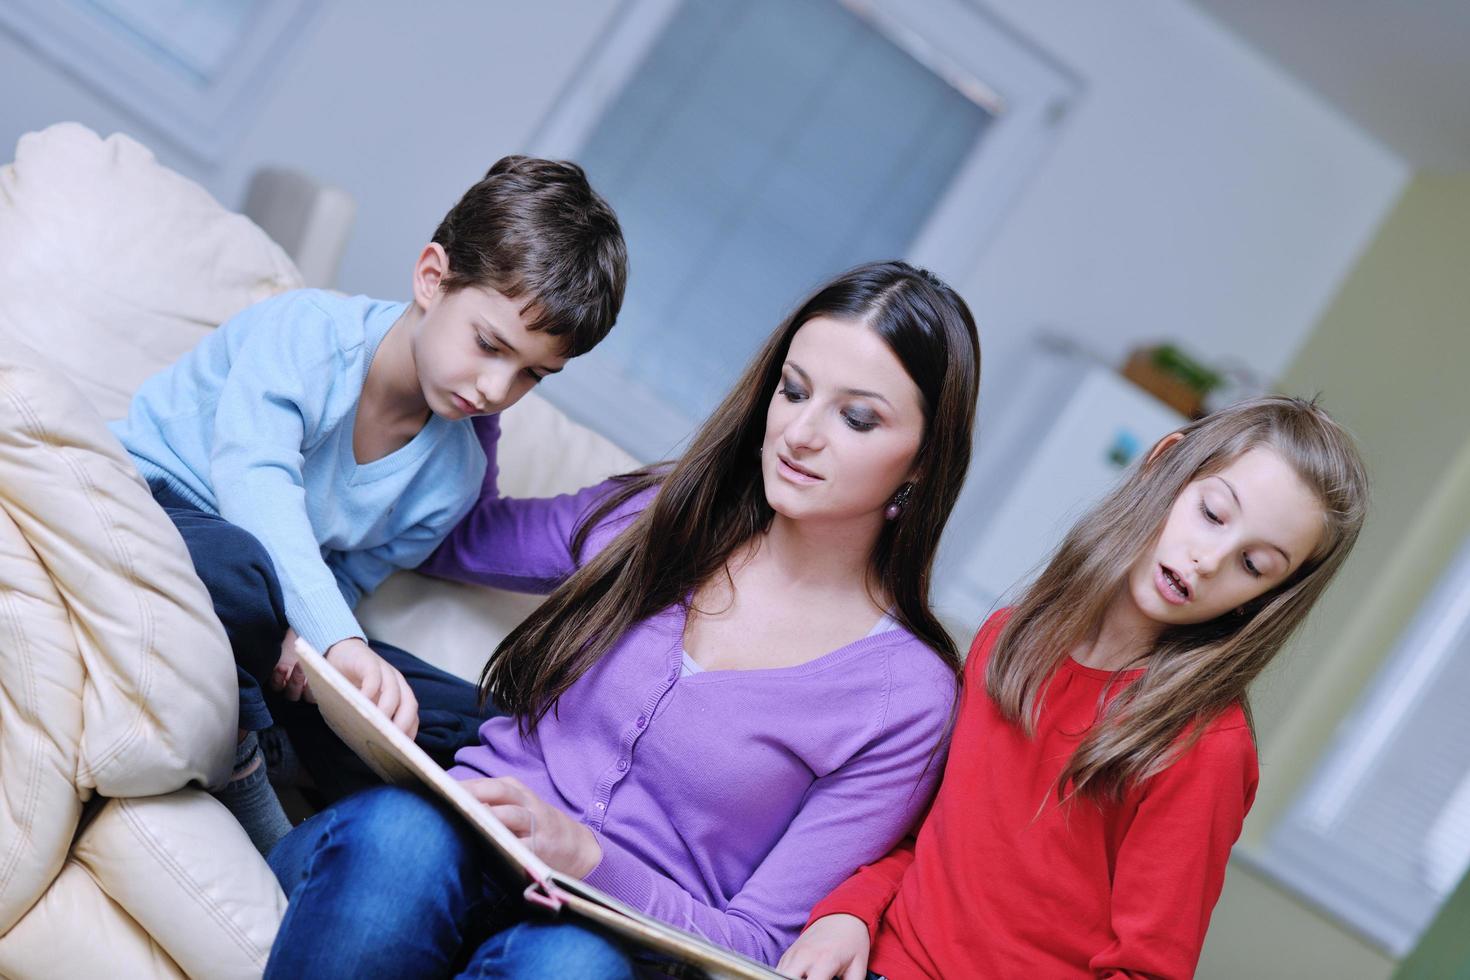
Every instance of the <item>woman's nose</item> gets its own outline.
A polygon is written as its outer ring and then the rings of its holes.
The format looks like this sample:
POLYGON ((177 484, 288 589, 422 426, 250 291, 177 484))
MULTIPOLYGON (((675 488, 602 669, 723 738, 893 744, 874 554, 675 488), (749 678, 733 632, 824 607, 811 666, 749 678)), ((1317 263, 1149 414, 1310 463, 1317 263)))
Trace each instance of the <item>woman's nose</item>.
POLYGON ((823 440, 818 412, 804 405, 800 413, 787 424, 785 432, 785 441, 794 448, 816 449, 821 447, 823 440))

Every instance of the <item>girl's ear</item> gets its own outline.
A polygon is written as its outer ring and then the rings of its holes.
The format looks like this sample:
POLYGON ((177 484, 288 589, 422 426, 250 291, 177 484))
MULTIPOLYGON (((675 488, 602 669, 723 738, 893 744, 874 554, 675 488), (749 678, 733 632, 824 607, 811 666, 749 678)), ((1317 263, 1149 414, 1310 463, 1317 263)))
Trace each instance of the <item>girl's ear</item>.
POLYGON ((1150 451, 1145 462, 1145 466, 1152 463, 1184 438, 1184 433, 1180 431, 1174 431, 1158 441, 1150 451))
POLYGON ((449 268, 447 254, 440 244, 432 242, 425 246, 415 264, 413 272, 413 295, 415 302, 421 309, 426 310, 434 301, 440 293, 443 278, 448 274, 449 268))

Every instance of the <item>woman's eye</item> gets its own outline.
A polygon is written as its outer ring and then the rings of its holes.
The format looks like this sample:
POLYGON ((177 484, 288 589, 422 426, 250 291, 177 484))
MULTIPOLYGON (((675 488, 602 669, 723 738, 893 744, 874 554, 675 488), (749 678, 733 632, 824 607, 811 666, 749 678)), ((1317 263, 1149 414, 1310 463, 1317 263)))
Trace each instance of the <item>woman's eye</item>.
POLYGON ((798 402, 806 397, 806 393, 799 389, 793 387, 788 384, 783 384, 778 393, 782 395, 790 402, 798 402))
POLYGON ((874 420, 852 415, 848 413, 844 413, 844 419, 847 425, 855 431, 864 432, 874 429, 878 423, 874 420))
POLYGON ((1220 519, 1208 506, 1202 498, 1200 505, 1200 509, 1205 518, 1216 525, 1222 523, 1220 519))
POLYGON ((489 343, 482 335, 476 333, 476 344, 481 350, 487 353, 494 353, 498 352, 498 348, 489 343))
POLYGON ((1247 554, 1243 559, 1244 566, 1247 572, 1253 577, 1261 577, 1262 573, 1254 564, 1247 554))

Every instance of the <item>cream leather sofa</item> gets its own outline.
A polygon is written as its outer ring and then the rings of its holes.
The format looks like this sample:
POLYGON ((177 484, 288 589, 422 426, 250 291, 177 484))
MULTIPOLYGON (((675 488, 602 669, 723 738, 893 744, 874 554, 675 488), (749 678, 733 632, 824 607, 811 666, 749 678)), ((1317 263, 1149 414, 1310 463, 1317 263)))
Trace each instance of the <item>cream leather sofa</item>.
MULTIPOLYGON (((285 902, 265 863, 222 807, 202 790, 227 776, 236 726, 234 672, 227 644, 176 532, 151 498, 102 420, 120 416, 137 385, 243 306, 301 282, 288 257, 252 223, 219 207, 202 189, 158 164, 146 149, 122 135, 103 140, 78 125, 64 124, 21 139, 14 164, 0 169, 0 977, 258 977, 285 902)), ((367 629, 465 677, 474 677, 494 644, 534 606, 535 599, 398 574, 360 608, 367 629)), ((631 457, 532 396, 505 414, 500 466, 505 493, 528 495, 568 491, 635 465, 631 457)))

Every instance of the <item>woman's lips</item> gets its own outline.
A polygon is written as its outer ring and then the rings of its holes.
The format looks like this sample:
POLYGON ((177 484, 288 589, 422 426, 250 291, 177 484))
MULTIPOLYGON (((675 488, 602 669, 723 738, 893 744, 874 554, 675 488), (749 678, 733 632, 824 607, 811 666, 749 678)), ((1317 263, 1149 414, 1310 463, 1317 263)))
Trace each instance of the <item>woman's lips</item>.
POLYGON ((809 485, 822 482, 824 478, 809 471, 790 461, 785 457, 778 454, 779 469, 783 477, 793 482, 805 485, 809 485))
POLYGON ((1172 604, 1183 605, 1190 601, 1191 597, 1188 587, 1179 576, 1166 566, 1157 564, 1155 572, 1155 581, 1156 589, 1165 600, 1172 604))

